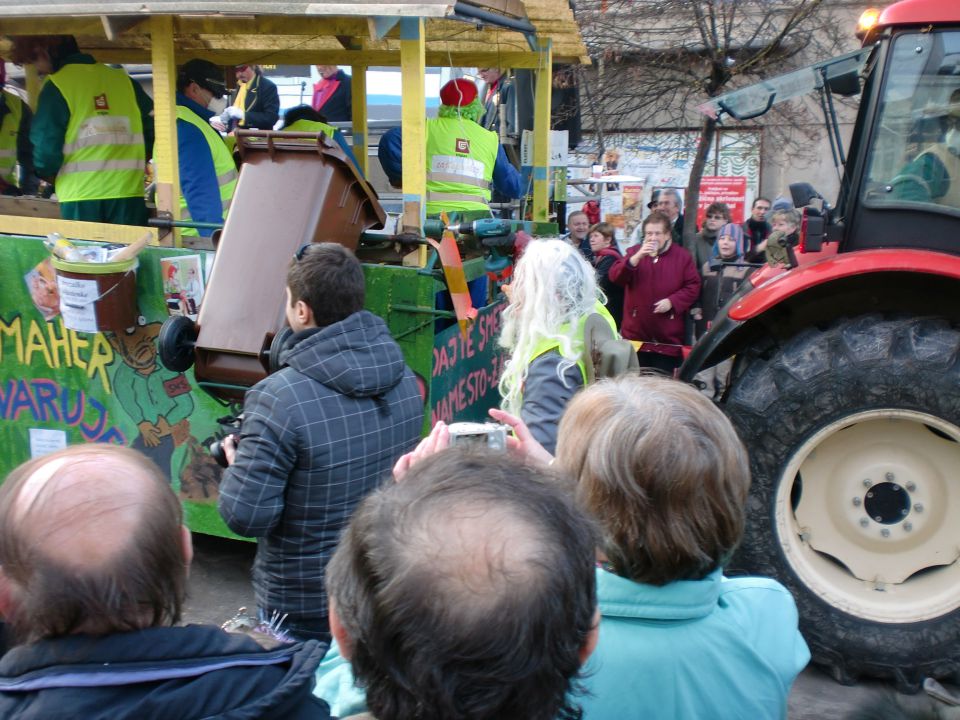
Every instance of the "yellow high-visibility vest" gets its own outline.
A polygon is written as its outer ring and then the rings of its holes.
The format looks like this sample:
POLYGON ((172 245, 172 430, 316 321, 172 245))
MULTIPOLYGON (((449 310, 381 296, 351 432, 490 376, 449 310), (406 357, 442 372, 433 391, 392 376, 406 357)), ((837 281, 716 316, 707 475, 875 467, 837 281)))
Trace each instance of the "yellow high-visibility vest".
MULTIPOLYGON (((218 184, 222 208, 222 217, 225 222, 236 186, 239 174, 232 156, 223 139, 209 124, 188 108, 178 105, 176 109, 178 119, 189 123, 198 129, 203 135, 210 149, 218 184)), ((191 219, 186 199, 181 193, 180 204, 182 221, 191 219)), ((198 236, 198 230, 191 228, 186 228, 181 231, 183 236, 198 236)))
POLYGON ((496 134, 469 120, 454 118, 427 119, 426 138, 426 214, 433 215, 446 211, 489 210, 490 186, 499 147, 499 140, 496 134))
POLYGON ((144 196, 145 151, 142 119, 131 80, 122 69, 99 64, 75 64, 71 62, 46 79, 59 89, 70 111, 70 117, 65 134, 63 151, 64 161, 57 175, 55 187, 60 202, 71 202, 144 196))

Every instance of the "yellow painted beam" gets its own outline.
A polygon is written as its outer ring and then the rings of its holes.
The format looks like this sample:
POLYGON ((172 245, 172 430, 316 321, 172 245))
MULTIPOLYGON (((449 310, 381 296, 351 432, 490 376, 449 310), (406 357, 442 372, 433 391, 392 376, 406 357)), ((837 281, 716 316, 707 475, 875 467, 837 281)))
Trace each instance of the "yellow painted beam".
POLYGON ((368 129, 367 124, 368 118, 366 96, 366 65, 353 65, 351 86, 352 98, 352 133, 354 154, 364 175, 369 175, 368 169, 369 155, 367 146, 368 140, 368 129))
POLYGON ((540 55, 541 61, 536 74, 534 130, 533 177, 533 221, 545 222, 549 220, 549 144, 552 86, 552 51, 549 39, 537 38, 541 48, 540 55))
MULTIPOLYGON (((425 219, 426 183, 426 126, 424 22, 422 18, 402 18, 401 23, 402 131, 403 135, 402 151, 403 231, 420 233, 425 219)), ((421 265, 426 261, 426 246, 422 246, 421 265)))
MULTIPOLYGON (((157 212, 175 220, 180 218, 180 190, 177 146, 175 85, 176 79, 176 64, 174 51, 173 18, 169 16, 153 16, 150 20, 152 43, 151 59, 153 75, 155 141, 153 152, 156 187, 157 212)), ((181 247, 180 232, 174 233, 174 245, 181 247)))
POLYGON ((147 233, 151 234, 150 245, 159 245, 159 229, 94 222, 89 222, 7 215, 0 215, 0 234, 44 237, 50 233, 57 232, 67 238, 123 244, 129 244, 141 238, 147 233))

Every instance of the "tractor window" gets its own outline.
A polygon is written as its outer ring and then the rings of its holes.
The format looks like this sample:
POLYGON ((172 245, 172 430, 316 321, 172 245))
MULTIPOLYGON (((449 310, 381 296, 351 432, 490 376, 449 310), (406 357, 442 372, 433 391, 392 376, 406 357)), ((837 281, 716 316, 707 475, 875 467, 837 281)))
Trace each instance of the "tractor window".
POLYGON ((960 31, 903 34, 895 38, 879 109, 878 122, 868 160, 863 202, 870 207, 923 207, 923 209, 960 214, 960 31))

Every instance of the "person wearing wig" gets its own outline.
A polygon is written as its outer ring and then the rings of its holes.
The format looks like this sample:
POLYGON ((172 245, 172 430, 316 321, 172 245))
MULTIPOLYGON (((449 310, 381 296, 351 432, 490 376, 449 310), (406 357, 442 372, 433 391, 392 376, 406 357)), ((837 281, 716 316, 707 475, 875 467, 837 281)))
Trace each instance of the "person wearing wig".
POLYGON ((552 452, 560 419, 568 401, 586 382, 587 374, 583 359, 584 327, 587 317, 594 312, 603 315, 616 335, 616 324, 602 303, 594 269, 571 244, 558 239, 531 241, 516 266, 508 294, 510 303, 503 313, 504 323, 499 344, 511 351, 499 384, 504 409, 523 418, 538 441, 552 452))
MULTIPOLYGON (((720 309, 726 305, 746 278, 754 268, 745 264, 745 234, 741 224, 729 223, 720 228, 712 249, 710 259, 699 268, 702 279, 700 298, 690 312, 695 324, 695 332, 698 339, 706 333, 720 309)), ((732 358, 727 359, 702 371, 695 378, 695 383, 702 384, 702 392, 712 399, 720 399, 725 391, 732 366, 732 358)))
MULTIPOLYGON (((520 198, 523 193, 522 180, 518 171, 509 162, 496 134, 480 126, 477 122, 483 111, 476 86, 471 81, 460 78, 448 82, 440 90, 440 105, 437 118, 426 120, 426 211, 428 215, 437 215, 444 211, 458 213, 459 220, 490 216, 491 183, 506 198, 520 198)), ((400 128, 394 128, 383 134, 378 147, 378 156, 391 185, 399 187, 402 181, 402 134, 400 128)))

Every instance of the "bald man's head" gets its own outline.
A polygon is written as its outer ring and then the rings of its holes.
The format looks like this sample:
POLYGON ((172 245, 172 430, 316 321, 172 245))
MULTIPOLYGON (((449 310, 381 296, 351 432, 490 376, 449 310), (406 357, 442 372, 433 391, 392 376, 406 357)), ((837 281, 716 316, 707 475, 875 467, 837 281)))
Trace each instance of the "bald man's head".
POLYGON ((158 467, 137 451, 113 445, 93 444, 76 446, 27 462, 13 471, 0 489, 0 607, 20 642, 80 632, 101 634, 175 623, 179 619, 190 556, 189 536, 182 528, 181 506, 158 467))

